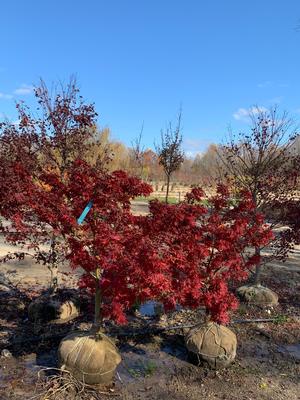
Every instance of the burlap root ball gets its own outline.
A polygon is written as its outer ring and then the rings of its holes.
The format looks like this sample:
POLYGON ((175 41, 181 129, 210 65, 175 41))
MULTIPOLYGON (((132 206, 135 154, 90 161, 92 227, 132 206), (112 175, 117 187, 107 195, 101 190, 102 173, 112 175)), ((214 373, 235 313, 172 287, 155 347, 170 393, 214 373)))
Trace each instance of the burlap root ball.
POLYGON ((78 316, 79 314, 79 309, 78 300, 72 298, 66 299, 60 299, 54 296, 45 295, 37 298, 30 303, 28 309, 28 316, 30 320, 35 321, 42 321, 49 322, 55 320, 59 320, 64 321, 69 320, 78 316))
POLYGON ((76 332, 69 335, 62 340, 59 347, 58 352, 59 363, 60 367, 72 373, 73 376, 79 380, 87 384, 97 384, 106 385, 111 383, 117 366, 121 361, 121 357, 114 343, 105 335, 101 333, 96 334, 89 332, 76 332))
POLYGON ((213 322, 207 322, 209 323, 200 324, 190 330, 185 339, 186 346, 193 359, 197 359, 200 364, 200 361, 208 363, 211 368, 218 369, 228 366, 235 358, 236 354, 237 341, 236 336, 231 330, 224 326, 213 322))
POLYGON ((254 304, 262 306, 276 306, 278 303, 278 295, 270 289, 265 287, 261 285, 254 285, 252 286, 243 286, 238 288, 237 292, 241 300, 245 302, 250 304, 254 304))

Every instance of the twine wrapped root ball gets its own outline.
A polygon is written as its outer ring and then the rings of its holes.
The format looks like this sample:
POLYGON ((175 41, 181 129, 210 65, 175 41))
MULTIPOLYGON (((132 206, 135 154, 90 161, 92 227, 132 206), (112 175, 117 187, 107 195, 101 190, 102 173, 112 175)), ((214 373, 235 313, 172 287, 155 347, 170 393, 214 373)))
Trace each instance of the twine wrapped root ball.
POLYGON ((207 323, 198 325, 190 330, 185 339, 185 342, 188 350, 195 360, 197 357, 198 362, 203 361, 209 364, 210 367, 216 369, 223 368, 227 366, 235 359, 237 343, 236 335, 232 331, 226 327, 213 322, 209 322, 207 323))
POLYGON ((63 299, 58 296, 43 295, 34 300, 29 304, 28 311, 28 316, 30 320, 35 321, 41 321, 48 322, 56 320, 64 321, 72 319, 79 315, 79 301, 72 297, 68 297, 63 299))
POLYGON ((270 289, 260 285, 255 285, 251 286, 243 286, 238 289, 237 292, 241 300, 245 302, 250 304, 254 304, 262 306, 276 306, 278 303, 278 295, 270 289))
POLYGON ((105 335, 100 332, 97 333, 85 332, 78 333, 78 332, 69 335, 62 340, 59 347, 58 352, 59 363, 60 367, 72 373, 73 376, 82 382, 92 385, 97 384, 106 385, 112 382, 117 365, 121 362, 121 357, 114 343, 105 335))

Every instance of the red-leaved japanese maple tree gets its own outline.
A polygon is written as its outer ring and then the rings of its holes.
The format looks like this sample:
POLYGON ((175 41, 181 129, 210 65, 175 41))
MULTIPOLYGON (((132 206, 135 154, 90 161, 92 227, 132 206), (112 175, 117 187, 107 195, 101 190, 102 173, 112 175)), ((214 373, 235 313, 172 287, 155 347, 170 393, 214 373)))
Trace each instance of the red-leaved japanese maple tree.
POLYGON ((154 200, 150 204, 150 216, 139 219, 146 235, 148 235, 167 266, 167 275, 170 280, 168 290, 162 290, 159 299, 167 309, 172 309, 178 304, 185 307, 194 307, 204 306, 209 318, 220 323, 225 323, 229 321, 229 311, 235 309, 238 303, 236 297, 229 289, 232 284, 246 279, 251 268, 257 264, 259 258, 248 249, 267 244, 272 237, 271 231, 264 223, 262 215, 256 211, 250 194, 244 191, 240 193, 233 204, 229 190, 224 186, 219 186, 216 195, 203 202, 204 194, 200 188, 194 188, 186 197, 185 201, 177 205, 167 205, 154 200))
POLYGON ((35 206, 35 212, 40 216, 46 206, 49 212, 47 216, 56 227, 57 234, 64 237, 64 253, 69 260, 72 267, 83 269, 83 274, 80 280, 80 286, 87 288, 95 297, 95 323, 99 325, 104 315, 120 323, 125 322, 125 310, 131 307, 138 298, 143 301, 159 294, 150 290, 148 286, 148 273, 151 269, 149 265, 153 264, 152 273, 155 274, 157 265, 156 261, 158 257, 148 238, 144 238, 142 229, 135 223, 135 218, 130 209, 130 203, 133 198, 141 195, 146 196, 150 194, 152 190, 151 186, 134 177, 130 177, 124 171, 117 171, 110 173, 91 166, 82 160, 77 160, 69 167, 63 180, 55 173, 48 173, 40 177, 41 183, 47 185, 48 191, 42 191, 44 197, 35 206), (92 207, 82 224, 78 224, 78 219, 88 202, 92 202, 92 207), (144 269, 143 257, 149 261, 148 269, 144 269), (51 204, 51 212, 48 205, 51 204))
MULTIPOLYGON (((249 271, 257 262, 257 256, 247 249, 266 243, 272 238, 272 233, 264 223, 262 215, 256 212, 250 194, 242 192, 233 204, 229 190, 225 186, 220 186, 216 195, 202 204, 203 194, 200 188, 195 188, 187 196, 185 201, 177 205, 170 205, 154 201, 150 202, 150 214, 146 216, 133 216, 130 210, 130 200, 140 194, 149 194, 151 188, 136 178, 130 178, 122 171, 104 175, 102 179, 94 175, 88 165, 78 162, 69 179, 68 197, 73 199, 71 214, 78 215, 89 200, 93 200, 93 206, 83 225, 78 226, 74 219, 65 218, 63 223, 70 251, 68 257, 73 267, 82 267, 85 272, 81 280, 81 286, 87 287, 95 296, 95 321, 99 326, 103 316, 113 319, 120 324, 126 322, 126 311, 137 302, 143 302, 151 299, 162 302, 167 310, 173 309, 178 305, 194 308, 204 306, 210 319, 225 324, 229 319, 229 311, 237 307, 237 299, 230 290, 231 283, 246 279, 249 271)), ((52 189, 56 191, 59 185, 56 181, 52 189)))

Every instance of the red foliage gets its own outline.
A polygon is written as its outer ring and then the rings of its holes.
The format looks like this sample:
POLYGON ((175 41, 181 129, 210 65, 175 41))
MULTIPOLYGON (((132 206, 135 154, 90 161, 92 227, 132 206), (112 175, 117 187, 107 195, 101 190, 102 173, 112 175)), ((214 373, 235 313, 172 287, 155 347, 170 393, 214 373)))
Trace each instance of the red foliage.
MULTIPOLYGON (((130 201, 136 196, 150 194, 152 188, 135 177, 130 177, 122 170, 110 174, 93 168, 79 159, 67 168, 63 177, 57 172, 40 174, 38 183, 17 165, 15 171, 27 192, 16 212, 9 215, 19 235, 34 239, 37 232, 42 235, 50 225, 54 233, 65 238, 63 247, 73 268, 81 267, 85 271, 79 284, 89 289, 92 294, 99 289, 102 303, 101 315, 123 324, 126 320, 125 311, 136 303, 154 299, 162 302, 166 309, 174 309, 177 304, 192 308, 204 306, 212 319, 221 323, 229 322, 228 312, 237 306, 237 300, 229 289, 230 283, 246 279, 249 268, 258 262, 257 256, 245 255, 246 248, 267 244, 272 235, 263 222, 262 216, 256 213, 250 195, 244 191, 233 205, 228 188, 220 186, 216 195, 205 202, 201 202, 204 193, 198 188, 194 188, 183 203, 175 205, 164 204, 157 201, 150 202, 150 215, 135 217, 130 210, 130 201), (90 199, 94 204, 83 225, 78 225, 77 220, 90 199)), ((17 192, 16 197, 20 197, 23 193, 17 192)))
MULTIPOLYGON (((111 174, 94 169, 82 161, 77 161, 72 167, 64 183, 56 181, 51 177, 53 183, 50 192, 58 198, 66 198, 70 200, 64 209, 64 216, 58 217, 61 232, 66 236, 69 249, 68 259, 74 268, 81 266, 85 272, 81 278, 80 287, 86 287, 93 293, 99 287, 102 303, 101 315, 113 319, 119 323, 125 322, 125 310, 132 306, 137 300, 144 301, 158 294, 151 290, 148 274, 152 266, 152 271, 151 279, 159 281, 158 262, 158 257, 155 250, 144 236, 140 227, 134 223, 135 219, 130 210, 130 201, 136 196, 142 195, 147 196, 152 192, 151 187, 134 177, 129 177, 124 171, 116 171, 111 174), (82 225, 77 225, 77 219, 86 205, 91 199, 93 206, 82 225), (148 262, 148 268, 145 270, 143 261, 148 262)), ((159 286, 161 288, 168 283, 166 279, 164 283, 161 279, 159 286)), ((49 185, 48 175, 45 179, 49 185)))
POLYGON ((230 283, 247 279, 249 269, 259 261, 255 255, 246 255, 245 250, 250 247, 267 244, 273 235, 263 222, 263 217, 255 212, 253 203, 249 194, 245 192, 241 193, 237 203, 233 206, 228 188, 219 185, 217 194, 206 202, 205 206, 199 203, 201 192, 198 188, 193 189, 187 196, 185 201, 177 205, 167 205, 154 200, 150 206, 150 216, 145 219, 139 219, 146 233, 151 239, 164 261, 168 266, 168 274, 171 280, 169 292, 162 292, 159 299, 168 308, 174 308, 176 304, 195 308, 203 305, 212 319, 221 323, 225 323, 229 321, 228 311, 237 307, 237 300, 229 289, 230 283))
MULTIPOLYGON (((151 279, 158 279, 156 271, 156 252, 142 236, 142 230, 134 222, 134 217, 130 210, 130 201, 136 196, 142 195, 147 197, 153 189, 149 185, 134 177, 129 177, 124 171, 116 171, 110 174, 93 168, 83 161, 76 161, 68 169, 63 178, 57 173, 45 173, 40 176, 38 184, 31 182, 31 191, 26 204, 31 213, 38 222, 39 227, 50 225, 55 235, 65 238, 59 249, 65 253, 73 268, 81 267, 85 272, 81 279, 80 285, 88 288, 93 294, 97 286, 101 289, 102 307, 101 314, 115 320, 120 323, 125 321, 124 311, 134 304, 138 298, 142 302, 157 294, 149 289, 147 271, 142 268, 142 259, 149 260, 148 266, 152 263, 153 268, 151 279), (83 210, 89 201, 93 202, 92 210, 87 214, 84 225, 78 225, 77 220, 83 210)), ((22 222, 23 226, 18 226, 18 234, 32 234, 36 228, 30 221, 24 221, 20 213, 16 213, 22 222)), ((164 287, 162 282, 159 287, 164 287)))
MULTIPOLYGON (((4 233, 6 240, 23 246, 23 252, 17 252, 8 255, 10 258, 24 256, 24 250, 31 248, 30 254, 38 261, 46 264, 50 270, 57 270, 59 261, 60 243, 55 241, 55 236, 61 232, 60 220, 64 218, 64 198, 59 199, 59 193, 51 193, 47 188, 47 183, 43 183, 43 175, 47 173, 50 185, 52 180, 48 171, 53 171, 53 179, 62 180, 66 171, 77 157, 83 154, 88 147, 96 121, 96 114, 93 104, 85 104, 78 91, 75 80, 71 79, 68 84, 59 88, 52 97, 43 81, 35 90, 35 95, 38 105, 34 113, 22 102, 16 105, 19 123, 14 125, 8 121, 0 122, 0 215, 7 220, 5 226, 0 223, 0 229, 4 233), (41 246, 51 240, 51 247, 48 252, 41 246)), ((51 286, 55 287, 56 278, 52 276, 51 286)))

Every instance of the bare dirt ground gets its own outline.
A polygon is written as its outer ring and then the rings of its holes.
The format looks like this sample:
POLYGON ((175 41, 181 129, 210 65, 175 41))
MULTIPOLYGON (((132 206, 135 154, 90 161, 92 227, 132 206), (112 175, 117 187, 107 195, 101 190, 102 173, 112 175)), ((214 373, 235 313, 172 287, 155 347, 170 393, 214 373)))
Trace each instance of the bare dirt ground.
MULTIPOLYGON (((99 393, 97 397, 89 393, 82 394, 76 399, 108 399, 112 397, 127 400, 154 400, 163 399, 182 400, 217 399, 240 400, 268 399, 277 400, 295 400, 300 398, 300 246, 289 258, 286 263, 273 263, 265 268, 262 283, 279 293, 280 303, 275 309, 263 309, 242 304, 231 318, 239 323, 232 323, 230 327, 238 336, 238 350, 236 359, 232 365, 224 370, 214 371, 203 365, 197 366, 190 363, 184 345, 183 336, 187 329, 168 330, 158 334, 145 333, 134 336, 133 333, 150 327, 155 328, 178 325, 187 325, 199 322, 204 318, 201 311, 183 310, 175 312, 161 318, 137 314, 129 317, 129 325, 121 329, 107 324, 107 330, 115 339, 122 355, 122 359, 114 385, 107 394, 99 393), (275 318, 275 323, 241 323, 240 319, 275 318)), ((21 262, 11 261, 0 266, 0 352, 3 351, 0 360, 0 400, 11 399, 38 399, 37 395, 43 391, 46 373, 41 373, 41 381, 37 380, 40 367, 57 367, 56 353, 59 342, 70 330, 89 328, 91 319, 88 306, 84 304, 79 317, 74 320, 59 324, 45 324, 33 323, 28 320, 27 309, 29 302, 47 286, 49 272, 44 266, 33 264, 30 257, 21 262)), ((76 283, 77 276, 64 275, 70 270, 65 264, 59 273, 62 286, 73 288, 76 283)), ((55 400, 66 399, 71 400, 75 398, 70 393, 63 397, 56 395, 55 400)), ((147 212, 145 205, 136 204, 137 212, 147 212)), ((9 249, 1 242, 0 247, 0 254, 4 254, 9 249)))

